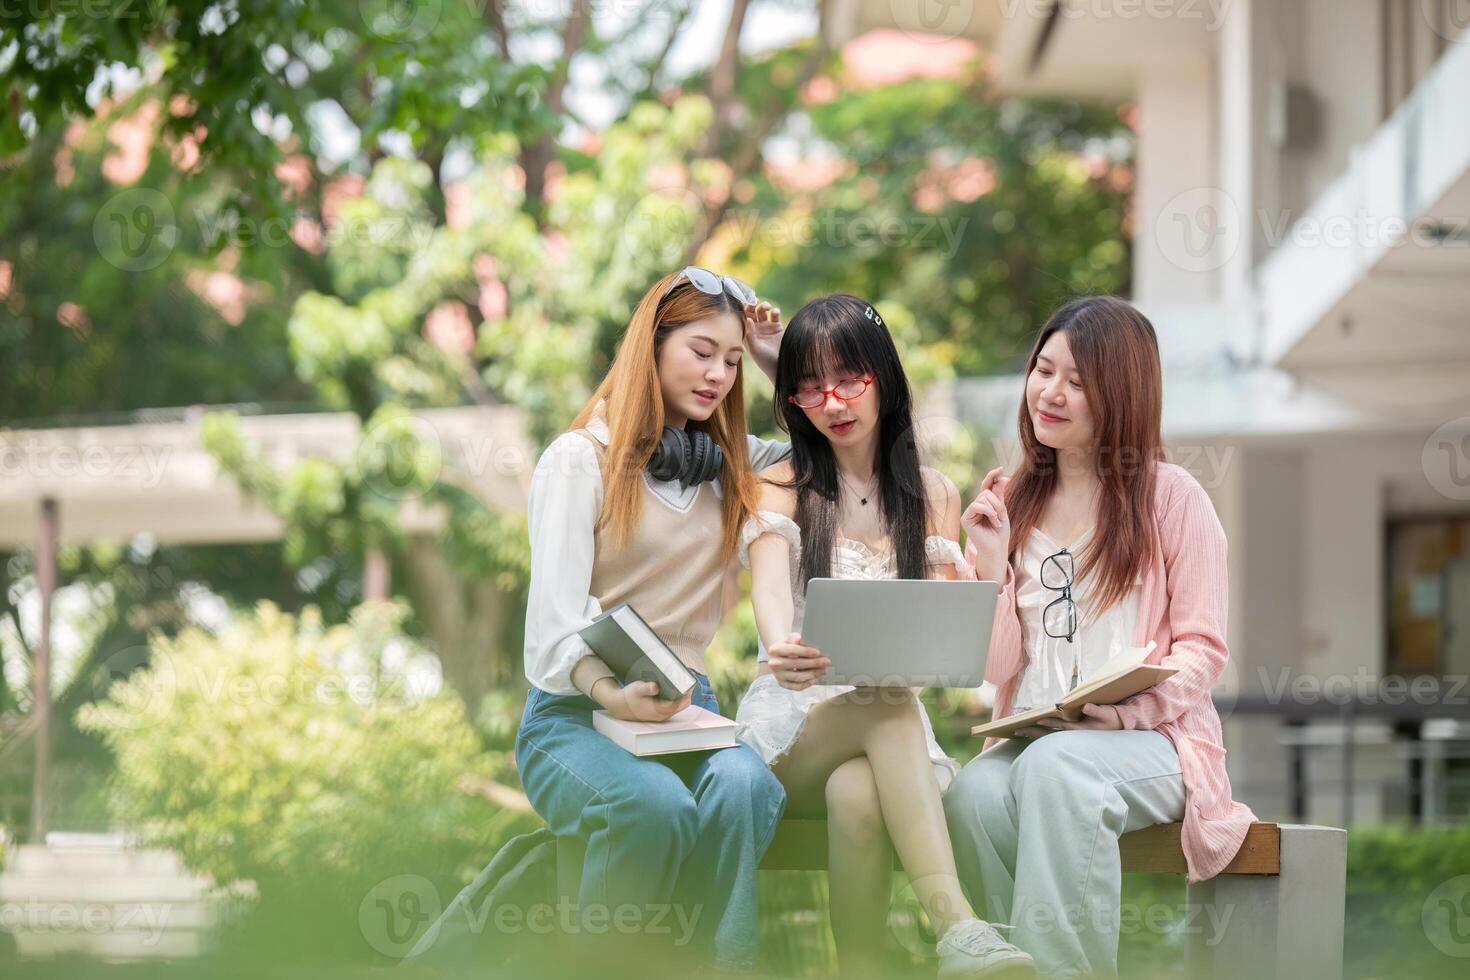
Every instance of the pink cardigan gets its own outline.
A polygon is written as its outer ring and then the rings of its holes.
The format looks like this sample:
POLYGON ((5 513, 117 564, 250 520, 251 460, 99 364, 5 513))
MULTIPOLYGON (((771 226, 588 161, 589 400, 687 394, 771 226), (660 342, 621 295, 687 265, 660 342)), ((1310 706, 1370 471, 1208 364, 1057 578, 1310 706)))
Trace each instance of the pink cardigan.
MULTIPOLYGON (((1134 644, 1158 643, 1148 662, 1179 665, 1179 673, 1117 706, 1127 729, 1157 730, 1171 741, 1178 753, 1186 792, 1182 842, 1190 882, 1216 876, 1236 854, 1255 816, 1248 807, 1233 800, 1226 770, 1221 724, 1210 694, 1229 657, 1224 637, 1227 612, 1227 540, 1206 492, 1185 469, 1170 463, 1158 465, 1154 511, 1158 533, 1153 553, 1143 574, 1134 644)), ((989 648, 985 678, 998 687, 994 718, 1008 716, 1026 657, 1015 602, 1015 573, 1008 564, 989 648)))

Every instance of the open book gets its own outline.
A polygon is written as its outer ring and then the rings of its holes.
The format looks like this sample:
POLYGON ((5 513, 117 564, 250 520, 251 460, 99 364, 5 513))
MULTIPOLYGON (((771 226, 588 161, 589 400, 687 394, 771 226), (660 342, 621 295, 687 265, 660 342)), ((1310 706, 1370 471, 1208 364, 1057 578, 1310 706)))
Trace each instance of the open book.
POLYGON ((1054 718, 1076 721, 1082 717, 1082 706, 1086 704, 1113 705, 1147 689, 1177 672, 1179 667, 1143 663, 1157 644, 1151 640, 1146 647, 1131 649, 1114 657, 1102 666, 1095 677, 1073 689, 1064 699, 1053 706, 1042 706, 973 727, 972 735, 1001 738, 1011 738, 1017 730, 1035 725, 1040 720, 1054 718))
POLYGON ((603 710, 593 711, 593 723, 596 730, 633 754, 641 757, 682 752, 701 751, 732 747, 737 744, 738 723, 696 705, 690 705, 662 722, 625 721, 615 718, 603 710))

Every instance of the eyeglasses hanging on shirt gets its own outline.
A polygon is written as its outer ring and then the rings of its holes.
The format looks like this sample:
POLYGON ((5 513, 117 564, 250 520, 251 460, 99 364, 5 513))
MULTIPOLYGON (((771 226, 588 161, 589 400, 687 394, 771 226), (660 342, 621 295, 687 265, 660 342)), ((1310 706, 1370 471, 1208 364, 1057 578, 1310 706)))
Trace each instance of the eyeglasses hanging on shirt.
MULTIPOLYGON (((1046 635, 1056 639, 1064 639, 1070 644, 1074 643, 1077 621, 1077 607, 1072 595, 1075 571, 1074 557, 1066 548, 1043 559, 1039 570, 1041 584, 1047 589, 1061 592, 1060 596, 1043 608, 1042 623, 1046 635)), ((1072 673, 1067 690, 1076 688, 1079 678, 1078 650, 1072 648, 1073 658, 1072 673)))

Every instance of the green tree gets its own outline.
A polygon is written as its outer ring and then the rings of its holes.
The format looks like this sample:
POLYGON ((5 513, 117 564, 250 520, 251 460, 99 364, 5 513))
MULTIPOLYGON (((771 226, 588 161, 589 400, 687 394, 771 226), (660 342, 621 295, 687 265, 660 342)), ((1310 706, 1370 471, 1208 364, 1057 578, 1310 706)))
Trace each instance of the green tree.
POLYGON ((1131 133, 1112 108, 1043 100, 1001 99, 989 90, 978 63, 965 78, 915 80, 880 87, 839 89, 830 100, 809 106, 809 149, 841 163, 835 179, 820 189, 791 191, 772 179, 759 182, 749 209, 733 222, 732 257, 750 267, 764 293, 805 297, 829 291, 849 291, 881 303, 890 324, 903 333, 926 370, 976 374, 1011 369, 1050 310, 1074 293, 1127 291, 1130 259, 1124 223, 1132 147, 1131 133))

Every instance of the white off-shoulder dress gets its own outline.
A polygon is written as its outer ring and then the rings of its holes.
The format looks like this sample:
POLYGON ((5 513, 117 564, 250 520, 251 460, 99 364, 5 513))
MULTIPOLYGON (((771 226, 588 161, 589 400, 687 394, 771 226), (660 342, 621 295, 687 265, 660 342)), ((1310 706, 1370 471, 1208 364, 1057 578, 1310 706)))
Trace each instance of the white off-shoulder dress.
MULTIPOLYGON (((772 673, 766 672, 757 675, 738 706, 736 720, 741 726, 740 738, 771 765, 776 763, 796 741, 811 706, 855 689, 849 685, 814 685, 799 691, 782 687, 772 673)), ((804 592, 798 578, 801 550, 801 533, 794 521, 779 513, 763 510, 748 519, 742 530, 738 553, 742 565, 749 568, 749 545, 764 534, 779 534, 790 544, 790 573, 793 592, 793 631, 800 631, 804 610, 804 592)), ((876 551, 860 541, 838 536, 833 545, 830 576, 834 578, 880 579, 896 577, 896 557, 889 551, 876 551)), ((960 766, 942 751, 936 740, 928 715, 922 705, 916 705, 925 733, 929 754, 941 792, 948 788, 960 766)), ((973 576, 958 542, 934 534, 924 540, 927 565, 953 564, 964 575, 973 576)), ((763 663, 768 656, 762 643, 757 656, 763 663)))

